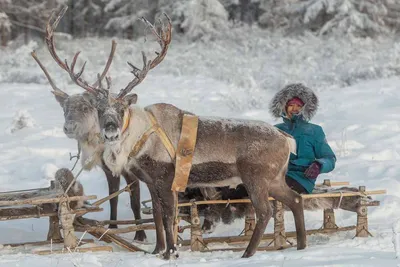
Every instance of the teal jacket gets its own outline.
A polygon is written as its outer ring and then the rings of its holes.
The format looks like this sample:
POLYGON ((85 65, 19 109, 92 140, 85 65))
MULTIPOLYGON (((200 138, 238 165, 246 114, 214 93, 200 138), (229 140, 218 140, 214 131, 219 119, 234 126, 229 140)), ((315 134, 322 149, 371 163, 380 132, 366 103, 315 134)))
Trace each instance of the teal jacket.
POLYGON ((322 127, 305 121, 301 115, 293 116, 291 120, 283 116, 284 123, 277 124, 276 127, 285 132, 291 135, 295 138, 297 146, 297 155, 291 154, 290 157, 287 176, 295 180, 303 186, 309 194, 312 192, 314 188, 316 179, 310 179, 304 176, 305 171, 315 160, 321 164, 321 173, 327 173, 331 171, 335 168, 336 156, 327 142, 322 127))

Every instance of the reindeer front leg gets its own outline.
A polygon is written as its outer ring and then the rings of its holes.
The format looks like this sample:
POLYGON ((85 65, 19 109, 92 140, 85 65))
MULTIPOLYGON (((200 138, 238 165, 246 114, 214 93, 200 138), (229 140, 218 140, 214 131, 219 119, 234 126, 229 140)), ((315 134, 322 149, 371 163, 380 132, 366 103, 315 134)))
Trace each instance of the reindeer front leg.
MULTIPOLYGON (((141 214, 140 193, 140 185, 139 180, 133 173, 125 172, 123 174, 127 184, 129 184, 133 183, 130 187, 130 204, 135 220, 140 220, 141 218, 141 214)), ((136 231, 135 235, 134 240, 139 241, 145 241, 147 237, 145 231, 143 230, 139 230, 141 231, 136 231)))
MULTIPOLYGON (((118 191, 120 186, 120 176, 114 176, 111 171, 107 168, 105 164, 102 164, 102 168, 106 176, 108 184, 109 190, 109 195, 110 195, 118 191)), ((109 200, 110 204, 110 220, 117 220, 118 199, 118 196, 115 197, 109 200)), ((118 226, 114 224, 110 224, 108 228, 117 228, 118 226)))
POLYGON ((165 231, 167 248, 164 254, 164 259, 170 259, 171 253, 174 254, 176 251, 176 246, 174 236, 174 227, 176 207, 177 199, 176 200, 177 195, 171 189, 171 183, 166 182, 170 179, 166 179, 165 181, 161 181, 161 185, 159 184, 156 185, 158 198, 161 205, 162 214, 162 218, 165 231))
POLYGON ((165 250, 165 244, 164 229, 163 224, 162 209, 159 197, 158 196, 155 188, 154 185, 148 184, 148 188, 151 196, 152 202, 153 212, 153 216, 155 224, 156 230, 156 246, 152 254, 157 254, 165 250))

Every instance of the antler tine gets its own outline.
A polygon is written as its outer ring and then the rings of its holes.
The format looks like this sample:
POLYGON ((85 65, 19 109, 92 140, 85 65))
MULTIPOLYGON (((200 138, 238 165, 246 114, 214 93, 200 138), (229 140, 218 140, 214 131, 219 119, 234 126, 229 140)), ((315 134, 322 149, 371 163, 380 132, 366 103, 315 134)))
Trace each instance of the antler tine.
POLYGON ((98 88, 103 88, 102 85, 101 75, 98 73, 97 76, 98 79, 96 83, 98 83, 98 88))
POLYGON ((56 95, 64 96, 68 96, 68 95, 56 86, 51 77, 46 69, 40 61, 37 56, 34 50, 33 52, 32 50, 31 54, 32 56, 40 67, 44 73, 50 84, 53 89, 53 93, 56 95))
POLYGON ((153 33, 156 37, 159 44, 160 44, 161 48, 162 49, 160 53, 156 52, 157 56, 151 63, 151 68, 149 69, 153 69, 156 66, 163 60, 166 55, 169 45, 171 41, 172 31, 172 25, 171 20, 166 13, 163 13, 166 18, 167 18, 168 24, 168 25, 165 31, 163 25, 160 19, 160 22, 161 26, 160 33, 158 33, 155 27, 148 20, 143 17, 142 20, 149 26, 153 33))
POLYGON ((98 82, 98 85, 97 89, 98 89, 105 93, 106 96, 108 94, 111 87, 111 78, 109 76, 105 77, 107 85, 107 89, 104 88, 102 82, 102 78, 100 74, 97 74, 98 79, 97 84, 98 82))
POLYGON ((80 52, 77 52, 74 57, 72 63, 70 67, 65 59, 65 63, 60 59, 55 50, 54 32, 58 25, 61 19, 67 11, 68 7, 64 5, 64 8, 60 12, 54 22, 51 25, 51 21, 55 15, 53 11, 46 26, 46 36, 45 40, 49 51, 53 58, 61 68, 68 72, 70 77, 77 85, 90 92, 95 93, 97 92, 95 86, 91 86, 85 81, 81 77, 85 67, 86 61, 83 65, 80 72, 76 74, 74 73, 74 69, 80 52))
POLYGON ((96 87, 97 87, 98 83, 102 81, 105 78, 111 64, 115 53, 117 42, 116 44, 115 40, 112 40, 112 45, 110 53, 105 67, 99 79, 91 86, 96 87))
POLYGON ((149 26, 154 35, 156 36, 157 40, 161 47, 161 52, 156 52, 157 57, 152 60, 147 61, 146 56, 142 50, 143 62, 143 66, 142 70, 140 70, 129 62, 128 63, 133 69, 131 72, 135 75, 135 79, 130 82, 125 88, 121 90, 117 97, 119 99, 123 98, 126 95, 136 86, 141 83, 147 75, 148 71, 152 69, 158 65, 165 57, 171 41, 172 31, 172 26, 171 19, 164 13, 168 21, 168 25, 165 30, 162 26, 159 34, 155 27, 146 19, 142 16, 142 21, 148 26, 149 26))
POLYGON ((111 77, 107 76, 106 78, 107 86, 107 90, 110 90, 111 86, 111 77))

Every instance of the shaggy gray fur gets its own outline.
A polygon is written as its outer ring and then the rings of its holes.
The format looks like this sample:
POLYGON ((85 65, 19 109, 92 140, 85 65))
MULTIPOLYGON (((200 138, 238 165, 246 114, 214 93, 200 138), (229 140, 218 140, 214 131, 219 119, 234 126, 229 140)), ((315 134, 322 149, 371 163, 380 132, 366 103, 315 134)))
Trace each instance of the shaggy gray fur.
POLYGON ((298 83, 299 84, 290 84, 286 86, 275 95, 272 99, 269 107, 270 111, 275 118, 280 118, 285 110, 286 103, 292 98, 297 97, 301 99, 305 104, 301 111, 304 119, 308 121, 315 115, 318 107, 318 99, 315 93, 311 89, 307 87, 302 84, 298 83))

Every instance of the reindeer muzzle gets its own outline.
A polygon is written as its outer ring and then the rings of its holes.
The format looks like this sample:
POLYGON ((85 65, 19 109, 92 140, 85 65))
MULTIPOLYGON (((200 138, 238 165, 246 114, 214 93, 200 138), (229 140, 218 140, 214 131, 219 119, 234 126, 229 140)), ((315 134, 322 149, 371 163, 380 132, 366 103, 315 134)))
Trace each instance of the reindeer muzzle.
POLYGON ((70 138, 74 136, 75 136, 77 128, 77 123, 76 123, 72 121, 68 121, 64 123, 64 125, 63 130, 66 135, 70 138))
POLYGON ((103 136, 105 141, 109 142, 113 142, 118 141, 121 135, 121 132, 119 128, 113 123, 107 123, 103 131, 103 136))

